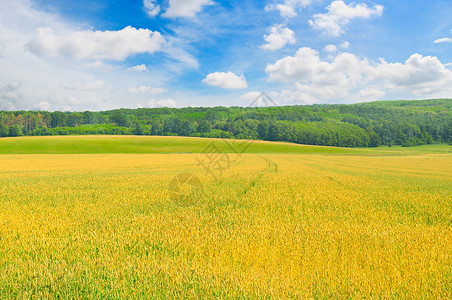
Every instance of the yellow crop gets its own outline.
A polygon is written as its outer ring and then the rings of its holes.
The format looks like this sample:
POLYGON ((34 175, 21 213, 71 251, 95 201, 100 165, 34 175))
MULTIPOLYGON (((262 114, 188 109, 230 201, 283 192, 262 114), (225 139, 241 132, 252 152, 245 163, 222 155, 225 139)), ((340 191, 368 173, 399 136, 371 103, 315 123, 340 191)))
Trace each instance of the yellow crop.
POLYGON ((197 163, 198 154, 94 154, 88 155, 0 155, 0 298, 31 297, 48 298, 309 298, 452 298, 452 156, 448 154, 407 156, 339 156, 329 155, 245 154, 227 169, 219 180, 214 180, 197 163), (192 174, 202 184, 202 192, 187 184, 181 184, 177 194, 169 188, 171 181, 180 173, 192 174))

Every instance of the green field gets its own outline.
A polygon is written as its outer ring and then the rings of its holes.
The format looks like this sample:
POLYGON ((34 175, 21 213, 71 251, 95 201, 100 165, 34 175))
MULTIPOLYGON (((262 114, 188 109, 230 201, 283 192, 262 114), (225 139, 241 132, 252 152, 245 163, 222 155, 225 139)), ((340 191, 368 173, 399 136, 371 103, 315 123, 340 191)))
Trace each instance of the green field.
MULTIPOLYGON (((216 146, 223 152, 231 153, 235 151, 220 139, 181 137, 130 136, 95 136, 66 136, 32 137, 0 138, 0 154, 103 154, 112 153, 153 154, 166 153, 170 154, 185 153, 202 153, 213 141, 217 141, 216 146)), ((402 155, 428 153, 452 153, 452 147, 445 145, 432 145, 403 148, 399 146, 395 147, 363 148, 345 148, 322 146, 312 146, 281 142, 273 142, 242 140, 225 140, 231 143, 249 143, 246 153, 318 154, 322 153, 331 154, 363 154, 380 155, 402 155)))
POLYGON ((239 156, 222 140, 170 137, 98 136, 66 136, 62 137, 28 137, 0 139, 0 298, 61 298, 122 299, 126 298, 155 299, 217 298, 226 299, 272 298, 323 299, 377 298, 382 299, 452 299, 452 146, 434 145, 407 148, 393 147, 354 149, 299 145, 284 143, 254 142, 239 156), (208 160, 206 149, 213 145, 222 158, 223 168, 215 171, 215 179, 199 162, 208 160))

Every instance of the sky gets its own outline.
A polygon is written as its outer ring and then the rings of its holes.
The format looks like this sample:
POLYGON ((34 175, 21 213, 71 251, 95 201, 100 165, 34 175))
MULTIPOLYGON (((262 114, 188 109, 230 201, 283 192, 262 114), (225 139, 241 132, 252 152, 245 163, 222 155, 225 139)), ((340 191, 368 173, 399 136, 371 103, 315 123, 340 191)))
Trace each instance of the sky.
POLYGON ((452 98, 452 4, 450 0, 398 0, 353 1, 341 0, 266 0, 261 1, 179 0, 117 0, 113 1, 59 0, 0 0, 0 110, 31 110, 66 111, 105 110, 119 108, 208 106, 246 106, 264 91, 279 105, 298 105, 332 103, 350 103, 379 100, 452 98))

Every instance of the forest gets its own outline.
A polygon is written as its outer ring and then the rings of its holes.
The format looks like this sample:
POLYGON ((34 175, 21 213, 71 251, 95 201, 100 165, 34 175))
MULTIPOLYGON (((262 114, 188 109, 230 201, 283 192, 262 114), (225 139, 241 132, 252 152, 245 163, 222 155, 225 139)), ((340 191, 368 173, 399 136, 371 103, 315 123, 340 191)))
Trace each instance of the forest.
POLYGON ((415 100, 381 101, 350 104, 337 104, 255 107, 206 107, 118 109, 106 111, 65 112, 29 111, 0 111, 0 137, 59 135, 138 135, 185 136, 219 138, 254 139, 273 141, 283 141, 303 144, 348 147, 369 147, 401 145, 405 147, 436 143, 452 143, 452 99, 435 99, 433 100, 415 100))

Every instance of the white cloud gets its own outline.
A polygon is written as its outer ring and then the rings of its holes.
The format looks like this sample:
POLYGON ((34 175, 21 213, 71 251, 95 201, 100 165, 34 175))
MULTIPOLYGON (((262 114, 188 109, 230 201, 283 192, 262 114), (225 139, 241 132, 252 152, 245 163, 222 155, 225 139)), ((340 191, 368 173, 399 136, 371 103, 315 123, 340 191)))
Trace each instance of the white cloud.
POLYGON ((157 104, 157 106, 164 107, 177 107, 177 102, 171 99, 167 99, 165 100, 161 100, 156 102, 157 104))
POLYGON ((167 92, 167 90, 163 88, 153 88, 149 86, 139 86, 137 87, 132 87, 128 89, 128 92, 133 94, 148 93, 155 95, 160 94, 167 92))
POLYGON ((263 92, 252 91, 244 94, 240 97, 242 100, 249 101, 253 101, 257 99, 261 94, 263 92))
POLYGON ((114 67, 110 65, 103 62, 103 61, 98 60, 96 61, 82 65, 81 68, 93 70, 104 71, 109 71, 114 67))
POLYGON ((23 98, 22 92, 14 90, 16 91, 10 91, 6 92, 1 96, 4 98, 10 100, 19 100, 23 98))
POLYGON ((294 103, 307 105, 310 104, 318 104, 322 102, 316 97, 308 93, 301 90, 293 89, 284 89, 279 93, 277 93, 273 96, 278 99, 283 103, 288 104, 292 104, 294 103))
POLYGON ((352 2, 349 6, 342 1, 333 1, 327 8, 328 12, 323 14, 317 14, 313 16, 313 19, 309 20, 309 24, 314 28, 322 31, 332 36, 338 36, 344 33, 344 27, 349 24, 351 20, 358 18, 369 18, 373 16, 381 16, 384 8, 382 5, 376 5, 372 8, 369 8, 365 3, 353 5, 352 2))
POLYGON ((204 6, 209 6, 214 4, 214 2, 210 0, 169 0, 169 6, 163 16, 171 18, 184 17, 192 18, 193 17, 202 10, 204 6))
POLYGON ((15 101, 23 99, 22 88, 22 83, 20 82, 15 82, 8 84, 1 89, 0 89, 3 93, 2 94, 2 98, 15 101))
POLYGON ((159 32, 154 32, 148 29, 137 29, 130 26, 118 31, 93 31, 89 30, 70 32, 72 33, 58 35, 54 33, 53 29, 40 27, 36 29, 38 36, 30 41, 25 47, 29 51, 39 56, 46 57, 62 57, 80 59, 89 59, 100 60, 104 59, 117 60, 123 60, 129 56, 137 54, 147 53, 151 54, 160 50, 165 41, 159 32))
POLYGON ((268 43, 261 46, 264 50, 275 50, 283 48, 287 44, 294 44, 296 41, 294 36, 294 32, 288 28, 283 26, 282 24, 278 24, 280 25, 275 25, 270 28, 270 34, 264 36, 264 40, 268 43))
POLYGON ((4 46, 0 44, 0 57, 1 57, 4 51, 4 46))
POLYGON ((91 91, 100 90, 104 88, 105 88, 106 85, 104 81, 100 80, 98 80, 94 82, 75 82, 68 84, 67 83, 64 87, 68 89, 74 90, 85 91, 91 91))
POLYGON ((224 89, 240 89, 247 88, 247 82, 243 74, 239 76, 229 71, 227 73, 223 72, 215 72, 209 74, 201 81, 209 85, 220 87, 224 89))
POLYGON ((147 71, 147 69, 146 65, 142 64, 140 65, 134 66, 127 69, 128 71, 141 72, 147 71))
POLYGON ((140 86, 138 87, 132 87, 128 89, 128 92, 133 94, 144 93, 150 92, 152 88, 148 86, 140 86))
POLYGON ((160 11, 160 5, 157 5, 155 0, 144 0, 143 3, 144 9, 147 14, 151 17, 153 17, 157 15, 160 11))
POLYGON ((17 106, 19 105, 24 98, 22 90, 22 83, 20 82, 14 82, 6 85, 1 88, 0 89, 0 111, 1 109, 10 110, 14 110, 18 108, 17 106))
POLYGON ((270 80, 275 81, 290 82, 294 81, 301 82, 322 82, 332 84, 341 82, 341 81, 350 79, 351 77, 356 78, 360 73, 364 73, 369 67, 367 60, 361 61, 353 55, 348 53, 342 53, 338 55, 332 63, 325 62, 320 60, 319 53, 315 50, 305 47, 298 50, 295 56, 289 56, 282 59, 273 64, 267 65, 266 70, 270 80), (349 74, 345 76, 344 72, 349 74))
POLYGON ((296 16, 297 16, 297 9, 304 8, 310 5, 313 1, 314 0, 285 0, 281 2, 283 3, 274 3, 266 5, 265 10, 268 11, 272 11, 276 10, 280 12, 281 17, 286 18, 292 18, 296 16))
POLYGON ((83 102, 78 99, 74 97, 69 97, 68 102, 71 106, 75 106, 79 105, 83 104, 81 103, 83 102))
MULTIPOLYGON (((168 37, 168 41, 165 46, 164 50, 167 55, 171 58, 176 60, 182 63, 184 67, 188 67, 197 69, 199 67, 199 63, 196 57, 189 53, 186 49, 192 49, 192 47, 188 41, 193 40, 193 37, 189 37, 181 38, 173 36, 168 37)), ((188 31, 180 30, 176 30, 176 35, 183 35, 188 31)), ((199 34, 198 30, 195 34, 199 34)))
POLYGON ((169 107, 174 108, 178 106, 176 101, 175 101, 171 99, 166 99, 157 101, 153 100, 149 100, 147 104, 147 107, 151 108, 158 107, 169 107))
POLYGON ((386 94, 386 92, 378 89, 372 88, 368 89, 363 89, 358 92, 357 97, 360 100, 364 100, 366 101, 382 99, 386 94))
POLYGON ((445 68, 445 66, 441 63, 437 57, 427 56, 423 56, 416 53, 409 57, 404 64, 400 63, 388 63, 384 60, 381 60, 379 64, 374 68, 374 78, 381 79, 389 81, 397 86, 404 86, 416 89, 418 87, 422 90, 425 86, 429 85, 433 88, 442 86, 446 83, 452 84, 452 72, 445 68))
POLYGON ((152 88, 150 92, 151 94, 155 95, 159 94, 166 93, 168 90, 164 88, 152 88))
POLYGON ((350 47, 350 43, 347 41, 343 41, 345 42, 341 43, 340 48, 344 49, 348 49, 350 47))
MULTIPOLYGON (((131 74, 122 68, 103 64, 106 69, 111 68, 113 72, 104 72, 101 78, 97 75, 103 66, 99 63, 100 59, 87 59, 82 61, 75 59, 66 59, 62 56, 55 59, 42 59, 24 48, 31 40, 36 39, 36 28, 40 27, 47 28, 52 28, 57 36, 68 35, 78 31, 82 28, 86 28, 86 24, 79 24, 62 18, 57 14, 41 10, 30 0, 19 0, 15 1, 0 1, 0 44, 7 46, 4 53, 5 58, 0 58, 0 70, 7 70, 7 72, 0 72, 0 98, 6 93, 1 88, 13 81, 19 81, 23 84, 20 90, 22 98, 18 100, 0 99, 0 103, 1 107, 27 110, 34 109, 38 102, 48 102, 53 110, 60 110, 64 109, 73 110, 70 106, 73 101, 55 102, 51 99, 53 95, 64 95, 66 99, 73 98, 83 99, 83 105, 77 106, 78 110, 93 110, 112 109, 127 103, 127 87, 131 85, 138 80, 152 80, 156 84, 162 84, 165 80, 165 75, 158 76, 150 71, 146 76, 131 74), (69 83, 78 83, 91 82, 102 79, 106 82, 106 88, 101 90, 87 90, 81 91, 64 87, 69 83), (101 99, 111 94, 112 98, 109 102, 101 99)), ((7 94, 6 97, 12 97, 12 94, 7 94)))
POLYGON ((435 45, 437 43, 450 43, 452 42, 452 38, 441 38, 434 41, 435 45))
POLYGON ((267 64, 266 71, 271 81, 294 83, 295 91, 285 91, 286 98, 303 99, 304 103, 330 99, 343 99, 352 97, 361 98, 365 96, 372 98, 380 98, 386 95, 386 91, 402 91, 406 94, 410 93, 413 95, 446 97, 452 93, 452 73, 435 57, 414 54, 403 63, 388 63, 382 59, 378 62, 370 62, 366 59, 361 59, 350 53, 340 53, 330 62, 321 60, 318 52, 310 48, 300 48, 294 56, 288 56, 272 64, 267 64))
POLYGON ((36 104, 35 109, 35 110, 44 111, 49 111, 51 107, 51 105, 47 102, 43 101, 45 102, 40 102, 36 104))
POLYGON ((327 53, 328 52, 332 53, 337 51, 337 47, 335 45, 329 44, 330 45, 326 45, 324 49, 327 53))
MULTIPOLYGON (((77 98, 77 97, 65 95, 64 96, 58 95, 53 95, 49 97, 48 101, 41 102, 43 103, 47 103, 51 108, 55 110, 68 111, 74 111, 74 107, 78 107, 82 105, 86 105, 87 104, 77 98)), ((37 107, 40 103, 39 103, 33 108, 36 109, 37 107)))

